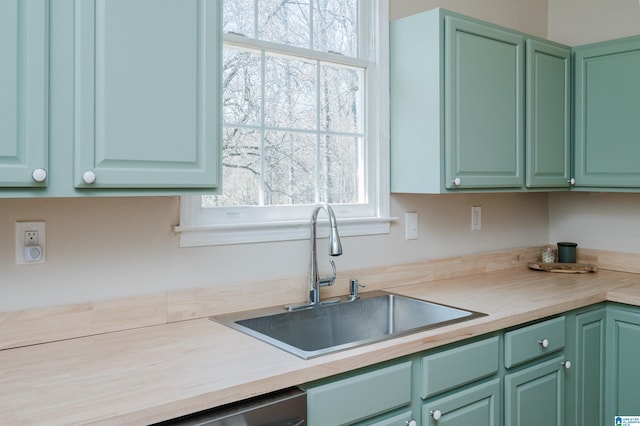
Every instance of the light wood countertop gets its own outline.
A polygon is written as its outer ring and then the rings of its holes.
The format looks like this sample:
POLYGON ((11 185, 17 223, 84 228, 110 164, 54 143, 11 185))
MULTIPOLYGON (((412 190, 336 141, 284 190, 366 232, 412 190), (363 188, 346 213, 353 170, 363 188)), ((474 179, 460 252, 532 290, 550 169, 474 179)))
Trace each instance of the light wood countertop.
POLYGON ((520 267, 505 270, 393 288, 392 292, 486 313, 485 317, 305 361, 260 341, 206 319, 191 320, 0 351, 0 424, 148 424, 325 377, 431 348, 455 341, 491 332, 607 300, 640 306, 640 275, 603 270, 588 274, 559 274, 534 271, 520 267))

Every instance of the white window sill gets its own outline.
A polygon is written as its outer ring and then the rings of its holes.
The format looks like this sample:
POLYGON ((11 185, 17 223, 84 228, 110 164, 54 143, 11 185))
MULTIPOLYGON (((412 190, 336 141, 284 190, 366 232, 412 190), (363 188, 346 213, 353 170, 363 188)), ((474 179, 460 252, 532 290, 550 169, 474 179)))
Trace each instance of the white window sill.
MULTIPOLYGON (((309 225, 309 220, 295 220, 291 221, 218 225, 174 226, 174 231, 180 234, 180 247, 190 247, 240 244, 308 239, 310 234, 309 225)), ((368 217, 364 218, 346 218, 338 220, 338 230, 341 237, 383 234, 389 233, 390 223, 398 219, 394 217, 368 217)), ((326 220, 318 220, 318 236, 323 237, 328 234, 326 220)))

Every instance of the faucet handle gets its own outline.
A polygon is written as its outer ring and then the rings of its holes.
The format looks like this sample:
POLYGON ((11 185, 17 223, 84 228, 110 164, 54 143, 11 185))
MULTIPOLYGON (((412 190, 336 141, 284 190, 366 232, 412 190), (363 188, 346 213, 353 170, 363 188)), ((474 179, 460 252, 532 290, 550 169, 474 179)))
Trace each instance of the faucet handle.
POLYGON ((359 298, 358 291, 359 293, 359 287, 366 287, 366 286, 359 283, 358 279, 351 279, 350 282, 350 293, 351 295, 349 299, 352 300, 359 298))
POLYGON ((333 260, 334 259, 329 259, 332 269, 333 272, 331 276, 321 276, 318 278, 318 282, 319 286, 323 287, 326 286, 332 286, 335 282, 335 280, 337 276, 337 272, 335 264, 333 260))

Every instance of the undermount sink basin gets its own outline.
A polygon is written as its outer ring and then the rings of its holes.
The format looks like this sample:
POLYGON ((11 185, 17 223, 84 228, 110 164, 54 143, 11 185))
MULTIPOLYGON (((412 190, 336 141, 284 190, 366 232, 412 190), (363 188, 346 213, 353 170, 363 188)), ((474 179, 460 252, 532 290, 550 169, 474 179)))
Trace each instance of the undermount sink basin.
POLYGON ((379 291, 364 293, 358 300, 323 304, 299 310, 287 311, 282 306, 216 316, 211 319, 257 338, 305 359, 380 341, 457 322, 484 316, 484 314, 379 291))

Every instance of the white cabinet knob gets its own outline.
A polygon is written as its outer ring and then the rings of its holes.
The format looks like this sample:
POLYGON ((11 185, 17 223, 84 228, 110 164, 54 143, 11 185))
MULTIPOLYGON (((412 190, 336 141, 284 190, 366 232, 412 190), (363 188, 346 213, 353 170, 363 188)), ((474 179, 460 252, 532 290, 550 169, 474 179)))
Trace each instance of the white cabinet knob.
POLYGON ((91 184, 95 183, 96 179, 96 174, 92 171, 85 171, 82 176, 83 181, 87 184, 91 184))
POLYGON ((417 426, 417 422, 416 421, 412 419, 413 420, 407 421, 406 420, 406 425, 409 426, 417 426))
POLYGON ((567 360, 568 361, 564 361, 561 363, 564 368, 566 369, 570 369, 571 367, 571 362, 567 360))
POLYGON ((543 348, 547 348, 549 345, 549 340, 547 339, 541 339, 543 340, 539 340, 538 342, 543 348))
POLYGON ((36 182, 44 182, 47 177, 47 171, 41 168, 38 168, 33 170, 32 175, 32 179, 36 182))
POLYGON ((462 185, 461 184, 461 179, 458 177, 456 177, 456 178, 452 180, 452 183, 456 186, 462 185))
POLYGON ((575 185, 576 181, 575 178, 572 178, 568 180, 568 183, 571 185, 575 185))
POLYGON ((433 410, 435 411, 430 411, 430 415, 432 416, 435 421, 437 421, 441 418, 442 414, 440 410, 433 410))

